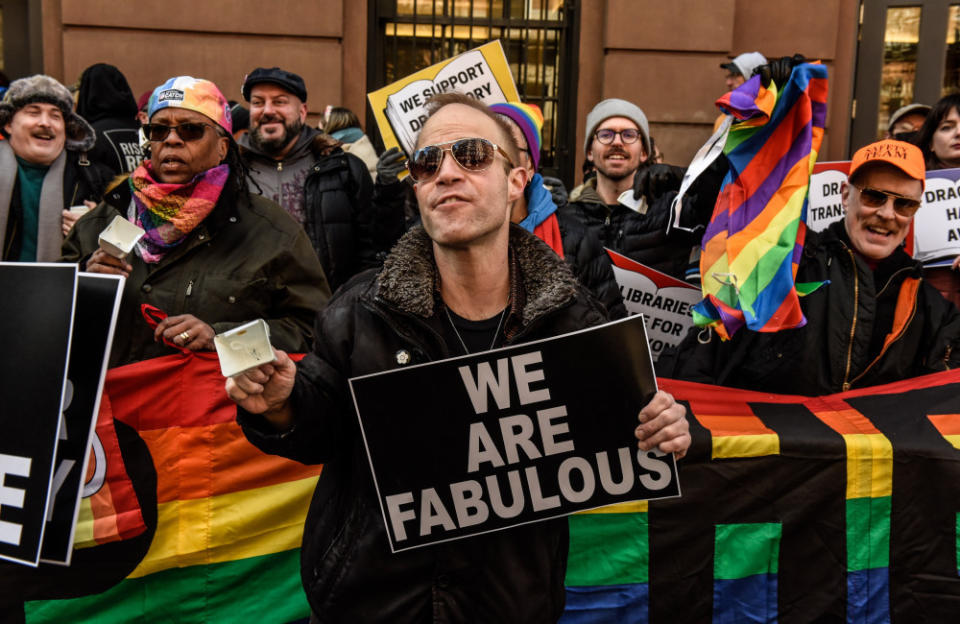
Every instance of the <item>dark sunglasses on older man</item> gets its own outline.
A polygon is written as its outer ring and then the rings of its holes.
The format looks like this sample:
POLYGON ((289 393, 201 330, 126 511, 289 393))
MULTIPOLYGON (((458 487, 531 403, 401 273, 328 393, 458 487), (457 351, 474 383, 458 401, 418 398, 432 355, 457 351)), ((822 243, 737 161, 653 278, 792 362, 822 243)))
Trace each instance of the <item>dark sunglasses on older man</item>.
POLYGON ((214 127, 210 124, 199 122, 189 122, 174 126, 150 123, 142 125, 145 136, 151 141, 158 142, 165 140, 171 130, 175 130, 180 139, 186 142, 199 140, 203 137, 206 127, 214 127))
POLYGON ((419 182, 425 181, 436 175, 442 164, 445 153, 449 151, 458 165, 464 170, 472 172, 479 172, 488 169, 494 160, 496 153, 500 153, 512 168, 516 166, 506 152, 499 146, 483 138, 466 138, 422 147, 414 152, 408 163, 408 169, 412 178, 419 182))
POLYGON ((893 199, 893 209, 898 215, 909 218, 913 216, 917 211, 922 203, 918 200, 887 191, 866 187, 856 187, 860 195, 860 202, 864 205, 873 208, 881 208, 887 203, 888 199, 893 199))

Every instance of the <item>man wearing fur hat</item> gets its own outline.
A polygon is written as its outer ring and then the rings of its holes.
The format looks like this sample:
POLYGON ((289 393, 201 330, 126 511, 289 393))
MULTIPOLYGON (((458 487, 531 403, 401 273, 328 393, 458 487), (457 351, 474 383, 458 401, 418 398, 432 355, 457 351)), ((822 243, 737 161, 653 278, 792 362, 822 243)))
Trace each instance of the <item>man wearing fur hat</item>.
POLYGON ((86 159, 86 153, 95 143, 95 131, 84 119, 72 111, 73 102, 69 90, 56 80, 46 75, 36 75, 13 81, 0 104, 0 127, 7 141, 0 141, 0 256, 4 261, 51 262, 58 260, 63 239, 82 212, 69 210, 71 206, 95 205, 102 193, 106 176, 86 159))

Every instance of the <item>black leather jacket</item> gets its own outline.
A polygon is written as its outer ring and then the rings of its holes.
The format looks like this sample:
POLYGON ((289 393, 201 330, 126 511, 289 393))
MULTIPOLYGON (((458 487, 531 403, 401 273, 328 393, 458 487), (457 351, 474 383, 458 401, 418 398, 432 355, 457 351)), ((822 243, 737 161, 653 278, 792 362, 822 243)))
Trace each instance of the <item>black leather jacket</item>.
MULTIPOLYGON (((260 417, 240 411, 238 419, 250 441, 262 449, 306 463, 325 463, 305 526, 302 554, 302 581, 317 622, 556 622, 563 610, 568 534, 566 519, 548 521, 461 540, 391 554, 347 383, 347 378, 452 356, 442 336, 443 309, 435 290, 436 273, 430 240, 419 226, 399 241, 379 274, 365 273, 344 286, 318 321, 316 349, 300 363, 291 403, 296 419, 292 430, 279 435, 260 417)), ((511 232, 513 302, 504 327, 507 344, 556 335, 604 322, 604 309, 582 288, 559 258, 534 236, 513 225, 511 232)), ((397 397, 397 418, 404 418, 407 409, 415 409, 415 397, 397 397)))

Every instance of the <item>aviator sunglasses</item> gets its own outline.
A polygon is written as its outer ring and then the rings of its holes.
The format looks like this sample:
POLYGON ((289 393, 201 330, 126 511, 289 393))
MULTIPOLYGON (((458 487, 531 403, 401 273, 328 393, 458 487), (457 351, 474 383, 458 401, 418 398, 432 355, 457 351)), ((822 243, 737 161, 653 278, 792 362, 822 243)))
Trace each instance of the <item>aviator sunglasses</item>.
POLYGON ((150 141, 159 142, 165 140, 171 130, 175 130, 179 138, 185 142, 197 141, 203 137, 206 127, 214 127, 210 124, 199 122, 189 122, 173 126, 161 124, 148 123, 142 126, 145 135, 150 141))
POLYGON ((408 162, 408 169, 412 178, 418 182, 425 181, 436 175, 442 164, 445 152, 450 152, 456 162, 462 169, 472 172, 480 172, 489 168, 498 152, 503 156, 512 169, 516 166, 507 153, 499 146, 483 138, 466 138, 437 144, 425 146, 415 151, 408 162))
POLYGON ((887 191, 866 187, 861 187, 853 186, 859 191, 861 204, 873 208, 881 208, 887 203, 888 199, 893 199, 893 209, 899 215, 907 218, 911 217, 916 213, 920 206, 920 201, 916 199, 911 198, 887 191))

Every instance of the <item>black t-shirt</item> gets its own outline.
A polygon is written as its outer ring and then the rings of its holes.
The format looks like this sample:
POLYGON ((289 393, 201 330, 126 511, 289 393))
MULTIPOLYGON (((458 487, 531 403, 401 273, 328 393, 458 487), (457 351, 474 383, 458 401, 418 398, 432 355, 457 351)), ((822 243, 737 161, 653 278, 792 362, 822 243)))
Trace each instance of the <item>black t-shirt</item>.
POLYGON ((445 308, 445 313, 449 315, 448 322, 444 324, 444 336, 451 354, 455 356, 470 353, 475 353, 489 350, 501 344, 503 335, 503 321, 507 312, 507 308, 490 318, 476 321, 466 319, 458 315, 448 308, 445 308))

